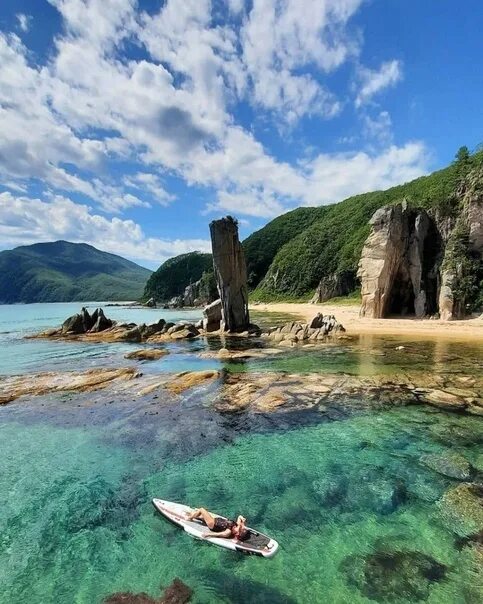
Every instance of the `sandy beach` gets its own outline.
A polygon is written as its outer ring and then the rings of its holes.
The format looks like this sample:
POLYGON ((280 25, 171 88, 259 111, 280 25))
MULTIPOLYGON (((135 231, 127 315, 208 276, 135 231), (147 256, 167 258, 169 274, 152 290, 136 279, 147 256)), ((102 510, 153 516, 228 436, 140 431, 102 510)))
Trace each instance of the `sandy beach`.
POLYGON ((400 336, 419 338, 445 338, 466 341, 473 341, 478 340, 483 342, 483 318, 477 318, 446 322, 428 319, 401 318, 381 319, 360 318, 359 313, 359 305, 341 305, 298 303, 270 303, 249 306, 252 310, 282 313, 290 313, 296 315, 308 321, 318 312, 334 315, 337 319, 346 329, 349 334, 374 334, 400 336))

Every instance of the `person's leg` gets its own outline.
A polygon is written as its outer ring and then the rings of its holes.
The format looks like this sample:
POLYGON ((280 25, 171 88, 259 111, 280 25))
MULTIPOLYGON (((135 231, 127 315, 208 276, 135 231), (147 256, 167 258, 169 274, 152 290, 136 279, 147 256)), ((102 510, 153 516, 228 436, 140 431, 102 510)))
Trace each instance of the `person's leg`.
POLYGON ((188 515, 188 520, 193 520, 201 517, 210 530, 214 527, 214 516, 204 508, 200 508, 188 515))

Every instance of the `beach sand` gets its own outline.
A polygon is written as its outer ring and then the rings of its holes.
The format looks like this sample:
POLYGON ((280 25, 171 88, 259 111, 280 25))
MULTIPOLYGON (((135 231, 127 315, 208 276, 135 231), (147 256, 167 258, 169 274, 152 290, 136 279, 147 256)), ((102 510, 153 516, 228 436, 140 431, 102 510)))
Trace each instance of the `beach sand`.
POLYGON ((299 316, 306 321, 310 320, 319 312, 332 315, 345 327, 348 333, 353 335, 374 334, 400 336, 424 339, 433 338, 445 338, 466 341, 472 341, 479 340, 483 342, 483 317, 462 320, 445 322, 440 320, 405 318, 373 319, 359 317, 359 305, 342 305, 299 303, 273 303, 265 304, 261 303, 249 306, 251 310, 284 313, 288 313, 299 316))

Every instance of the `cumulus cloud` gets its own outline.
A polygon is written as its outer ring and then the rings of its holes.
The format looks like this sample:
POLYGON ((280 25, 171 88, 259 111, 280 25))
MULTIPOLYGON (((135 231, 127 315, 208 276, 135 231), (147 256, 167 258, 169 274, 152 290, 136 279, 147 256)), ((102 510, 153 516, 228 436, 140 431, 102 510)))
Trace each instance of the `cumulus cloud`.
POLYGON ((277 111, 289 121, 295 121, 305 114, 317 114, 331 118, 340 111, 341 105, 335 96, 313 74, 314 67, 326 72, 332 71, 340 66, 351 56, 357 55, 359 51, 359 39, 357 35, 350 36, 346 28, 349 19, 358 9, 363 0, 254 0, 253 7, 240 33, 243 52, 243 58, 253 89, 253 100, 264 108, 277 111))
POLYGON ((378 70, 373 70, 364 67, 360 67, 358 73, 358 78, 360 82, 360 87, 355 102, 357 108, 369 102, 376 94, 389 87, 393 86, 403 78, 402 63, 396 59, 382 64, 378 70))
POLYGON ((159 239, 146 236, 139 224, 131 220, 123 220, 117 217, 109 218, 93 213, 91 208, 85 205, 76 203, 64 196, 55 196, 49 201, 4 192, 0 194, 0 239, 3 249, 25 244, 63 239, 75 242, 85 242, 106 251, 122 255, 137 261, 159 263, 172 256, 194 250, 209 251, 211 245, 205 239, 173 240, 159 239))
MULTIPOLYGON (((341 102, 324 82, 324 76, 358 57, 363 38, 350 27, 350 20, 364 0, 255 0, 251 3, 227 0, 228 18, 214 18, 214 4, 208 0, 167 0, 155 12, 143 13, 135 0, 49 0, 63 18, 63 30, 56 36, 48 62, 38 66, 18 36, 0 33, 0 182, 21 193, 32 180, 54 192, 51 200, 30 200, 34 207, 48 209, 55 203, 74 212, 75 204, 67 197, 73 192, 89 198, 97 211, 118 215, 130 208, 167 205, 176 201, 158 174, 176 175, 189 185, 213 188, 213 201, 206 207, 209 212, 230 211, 257 217, 271 217, 297 205, 326 203, 356 192, 389 186, 421 174, 427 168, 427 153, 422 143, 412 143, 396 148, 384 133, 390 126, 390 115, 382 110, 377 118, 368 118, 364 128, 378 138, 382 147, 377 153, 317 154, 309 161, 282 161, 267 150, 251 130, 237 123, 235 107, 242 100, 292 125, 307 114, 331 118, 341 110, 341 102), (130 161, 130 176, 115 180, 108 169, 118 161, 130 161), (124 52, 128 45, 138 46, 135 55, 124 52)), ((360 67, 357 105, 366 105, 374 95, 400 79, 402 71, 399 61, 389 61, 375 71, 360 67)), ((127 221, 94 213, 85 205, 79 205, 84 224, 116 225, 128 232, 127 221)), ((136 250, 150 258, 153 249, 166 253, 142 235, 136 250)), ((30 197, 17 197, 26 209, 30 197)))

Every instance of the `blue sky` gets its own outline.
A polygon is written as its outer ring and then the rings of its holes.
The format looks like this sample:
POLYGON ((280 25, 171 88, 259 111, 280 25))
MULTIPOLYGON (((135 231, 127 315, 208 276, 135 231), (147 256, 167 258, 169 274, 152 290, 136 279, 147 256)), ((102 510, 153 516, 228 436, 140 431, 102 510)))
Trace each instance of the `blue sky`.
POLYGON ((483 2, 472 0, 459 3, 449 0, 141 0, 2 0, 0 10, 0 249, 55 239, 86 242, 153 268, 172 255, 196 249, 209 250, 208 222, 227 213, 238 217, 243 238, 276 216, 295 207, 328 204, 359 192, 390 187, 448 164, 461 144, 473 149, 482 142, 483 54, 483 2))

